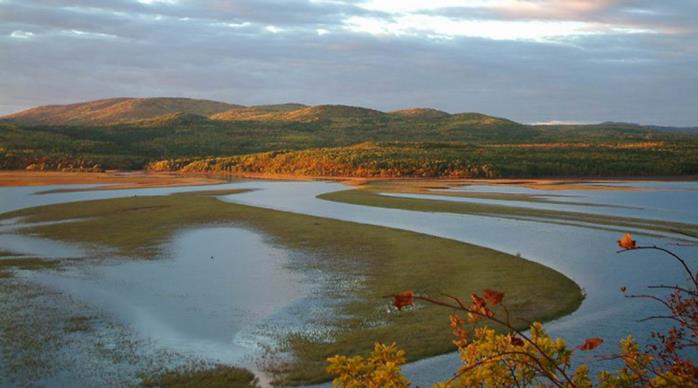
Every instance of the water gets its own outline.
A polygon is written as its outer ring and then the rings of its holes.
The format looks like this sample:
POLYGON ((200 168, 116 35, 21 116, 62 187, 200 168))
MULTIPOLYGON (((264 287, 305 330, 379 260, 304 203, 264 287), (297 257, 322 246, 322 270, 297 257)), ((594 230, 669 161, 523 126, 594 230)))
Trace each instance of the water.
POLYGON ((210 358, 231 364, 245 362, 245 357, 259 352, 257 327, 266 322, 278 319, 287 313, 287 309, 309 292, 302 275, 288 269, 292 252, 268 244, 262 235, 247 230, 231 227, 210 227, 188 230, 177 234, 167 246, 163 259, 147 261, 138 260, 94 266, 82 266, 60 272, 44 271, 27 274, 36 282, 75 296, 89 304, 99 306, 108 314, 129 327, 141 338, 154 339, 160 346, 206 359, 210 358))
POLYGON ((137 195, 142 196, 165 195, 171 194, 177 192, 214 190, 231 188, 230 184, 222 185, 210 185, 179 187, 147 188, 141 189, 80 191, 43 194, 36 194, 47 191, 70 189, 83 189, 98 188, 105 185, 58 185, 36 186, 4 187, 0 187, 0 213, 3 213, 24 208, 53 204, 79 201, 128 197, 137 195))
MULTIPOLYGON (((655 252, 635 251, 618 255, 616 241, 620 236, 617 232, 546 223, 456 214, 418 212, 351 205, 319 200, 314 197, 324 192, 342 189, 342 185, 321 183, 286 183, 281 190, 264 190, 251 194, 228 196, 223 199, 240 203, 351 221, 411 230, 488 247, 512 254, 518 254, 564 273, 583 287, 587 296, 581 307, 574 313, 546 326, 551 334, 566 337, 571 344, 581 344, 586 337, 601 336, 606 340, 605 351, 614 351, 618 340, 630 333, 644 333, 661 327, 659 322, 641 323, 636 321, 659 311, 656 306, 641 301, 625 299, 618 289, 626 285, 631 292, 641 292, 649 284, 684 282, 685 278, 679 266, 655 252)), ((457 356, 453 354, 414 363, 406 368, 409 379, 418 385, 428 385, 439 379, 447 378, 458 366, 457 356)), ((640 236, 642 245, 667 244, 669 240, 640 236)), ((696 251, 686 248, 672 247, 680 253, 695 256, 696 251)), ((696 197, 696 193, 686 191, 685 195, 696 197)))
POLYGON ((397 197, 431 199, 447 201, 485 204, 548 210, 553 210, 649 219, 691 223, 696 223, 698 219, 698 182, 677 182, 673 184, 666 182, 638 182, 634 183, 604 183, 603 186, 612 186, 644 189, 642 190, 560 190, 538 189, 524 187, 496 185, 471 185, 449 190, 436 190, 446 192, 527 194, 557 202, 570 202, 568 203, 554 203, 447 196, 435 194, 411 194, 397 193, 383 194, 397 197))
MULTIPOLYGON (((342 184, 321 182, 260 182, 249 181, 212 186, 64 193, 37 196, 30 194, 47 188, 0 188, 0 209, 15 209, 22 206, 137 195, 157 195, 196 190, 243 188, 254 188, 258 191, 220 197, 226 201, 330 218, 405 229, 475 244, 522 256, 560 271, 573 279, 584 288, 587 296, 580 309, 568 316, 546 325, 552 334, 564 336, 572 344, 580 344, 586 337, 601 336, 606 340, 601 351, 612 352, 618 339, 632 332, 641 335, 658 326, 657 322, 641 323, 635 321, 659 311, 653 304, 622 298, 619 288, 626 285, 631 292, 639 292, 651 284, 685 282, 685 277, 678 266, 657 252, 637 251, 616 255, 618 232, 539 222, 457 214, 421 212, 379 208, 337 203, 316 199, 317 194, 346 189, 342 184), (7 202, 7 198, 21 198, 19 205, 7 202)), ((208 284, 201 291, 194 285, 182 285, 185 297, 176 292, 168 292, 168 281, 152 278, 179 279, 169 283, 180 286, 190 270, 202 270, 201 277, 218 276, 194 265, 211 255, 199 250, 188 260, 175 252, 207 247, 207 234, 215 235, 215 229, 204 229, 196 239, 173 240, 176 248, 171 250, 172 262, 141 262, 93 268, 88 276, 39 273, 43 281, 89 300, 119 318, 132 323, 140 335, 157 337, 161 331, 156 325, 172 321, 182 313, 184 322, 171 324, 163 331, 162 342, 194 353, 206 350, 221 352, 221 357, 232 360, 240 355, 232 344, 239 350, 245 348, 244 331, 237 325, 244 316, 236 316, 231 306, 221 305, 220 299, 203 297, 211 293, 226 292, 226 300, 233 298, 235 286, 218 288, 208 284), (201 317, 171 301, 183 301, 184 306, 203 308, 214 322, 202 324, 201 317), (135 304, 134 310, 117 306, 135 304), (93 291, 103 288, 105 295, 93 291)), ((698 200, 695 183, 662 183, 660 188, 646 184, 647 191, 593 191, 579 190, 536 193, 592 204, 618 204, 632 208, 603 208, 606 214, 622 210, 624 215, 698 223, 694 208, 698 200)), ((457 355, 451 354, 410 364, 406 370, 411 381, 424 386, 448 377, 458 366, 457 355)), ((256 257, 261 253, 282 258, 277 264, 289 259, 283 251, 272 254, 274 248, 252 245, 249 252, 256 257)), ((640 244, 670 244, 670 239, 637 235, 640 244)), ((289 287, 299 280, 296 274, 281 271, 289 287)), ((275 312, 288 310, 296 299, 280 301, 275 312)), ((671 247, 688 257, 696 258, 695 249, 671 247)), ((244 239, 231 237, 229 249, 235 251, 244 239)), ((258 315, 270 321, 279 317, 267 311, 258 315)), ((571 204, 567 210, 592 211, 571 204)), ((491 186, 498 192, 507 192, 505 186, 491 186)), ((536 203, 524 202, 516 205, 533 207, 536 203)), ((264 298, 263 290, 257 290, 259 298, 264 298)), ((245 326, 254 328, 255 319, 245 326)), ((482 192, 482 186, 471 189, 482 192)), ((258 298, 249 294, 244 298, 258 298)))
POLYGON ((44 258, 52 259, 67 258, 80 258, 85 256, 84 250, 80 247, 73 244, 69 244, 43 238, 31 236, 12 234, 0 234, 0 247, 5 250, 19 255, 44 258))

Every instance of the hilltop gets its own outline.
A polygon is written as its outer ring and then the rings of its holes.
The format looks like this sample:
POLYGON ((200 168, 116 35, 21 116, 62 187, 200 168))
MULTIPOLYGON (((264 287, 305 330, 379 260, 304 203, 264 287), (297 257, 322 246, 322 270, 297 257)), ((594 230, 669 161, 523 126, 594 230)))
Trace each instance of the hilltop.
MULTIPOLYGON (((135 123, 147 120, 156 120, 165 121, 174 114, 180 113, 200 116, 219 121, 277 121, 300 122, 358 120, 388 118, 389 114, 372 109, 342 105, 325 105, 311 106, 295 103, 269 105, 245 106, 214 101, 183 98, 115 98, 70 104, 41 106, 0 117, 2 120, 24 125, 48 125, 67 126, 74 125, 107 126, 128 123, 135 123)), ((424 116, 420 118, 434 118, 434 116, 424 116)), ((420 109, 424 111, 438 111, 427 109, 420 109)))
POLYGON ((142 169, 155 162, 161 168, 187 171, 228 173, 245 172, 321 175, 386 176, 485 176, 490 177, 593 176, 698 175, 698 132, 690 130, 677 130, 623 123, 605 123, 590 125, 527 125, 504 118, 474 112, 453 114, 429 108, 412 108, 390 112, 344 105, 326 105, 308 106, 296 103, 248 106, 181 98, 119 98, 59 106, 38 107, 2 117, 0 124, 0 169, 67 170, 142 169))
POLYGON ((387 113, 367 108, 343 105, 325 105, 309 106, 297 103, 290 103, 269 105, 246 106, 214 101, 183 98, 115 98, 71 104, 40 106, 0 117, 4 121, 22 125, 85 126, 107 126, 130 123, 136 124, 147 121, 156 121, 165 122, 178 113, 200 116, 217 121, 249 121, 312 122, 334 122, 372 120, 409 120, 413 121, 451 119, 451 125, 487 125, 516 124, 510 121, 480 114, 468 113, 455 115, 429 108, 413 108, 387 113))
POLYGON ((407 118, 433 119, 439 119, 451 116, 446 112, 430 108, 408 108, 391 112, 389 112, 393 115, 401 116, 407 118))
POLYGON ((23 125, 108 125, 155 118, 159 116, 177 113, 186 113, 204 116, 208 116, 240 106, 215 101, 184 98, 114 98, 64 105, 55 105, 41 106, 4 116, 0 118, 23 125))

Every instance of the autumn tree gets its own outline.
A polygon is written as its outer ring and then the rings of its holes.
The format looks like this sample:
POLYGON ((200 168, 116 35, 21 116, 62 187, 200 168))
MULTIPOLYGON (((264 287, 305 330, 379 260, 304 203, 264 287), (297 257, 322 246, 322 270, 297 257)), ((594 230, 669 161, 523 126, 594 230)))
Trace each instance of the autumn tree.
MULTIPOLYGON (((651 342, 643 349, 631 335, 622 339, 616 354, 598 355, 598 359, 621 361, 623 367, 614 371, 602 370, 593 382, 587 364, 572 362, 577 353, 594 351, 604 340, 598 337, 589 338, 572 348, 564 339, 551 337, 540 322, 532 322, 525 332, 513 326, 505 301, 505 294, 488 288, 480 294, 472 294, 468 301, 458 296, 447 295, 437 298, 407 290, 392 296, 394 309, 401 310, 418 302, 442 306, 452 311, 449 317, 449 325, 454 337, 453 342, 459 354, 461 365, 452 378, 435 386, 444 387, 591 387, 595 385, 602 387, 698 387, 698 369, 692 359, 685 357, 685 351, 694 351, 698 344, 698 281, 685 260, 667 249, 656 246, 639 246, 629 233, 618 241, 621 253, 640 249, 661 251, 674 259, 684 270, 689 280, 690 286, 668 285, 656 285, 649 288, 669 291, 664 297, 646 294, 629 294, 624 287, 620 290, 629 298, 641 298, 660 303, 665 309, 665 314, 648 317, 644 320, 663 319, 676 323, 666 332, 651 332, 651 342), (486 324, 469 329, 475 323, 486 324)), ((405 387, 409 384, 399 368, 405 362, 405 354, 393 345, 376 344, 373 352, 368 358, 336 356, 328 359, 327 372, 335 376, 334 385, 342 387, 405 387)))

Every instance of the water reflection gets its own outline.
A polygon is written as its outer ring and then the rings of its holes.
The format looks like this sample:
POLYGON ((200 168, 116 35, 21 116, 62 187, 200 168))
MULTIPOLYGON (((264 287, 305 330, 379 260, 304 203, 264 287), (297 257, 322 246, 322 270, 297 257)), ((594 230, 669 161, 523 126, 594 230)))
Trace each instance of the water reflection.
MULTIPOLYGON (((342 204, 317 199, 316 195, 348 188, 340 184, 321 182, 259 182, 247 181, 211 186, 63 193, 37 196, 30 193, 47 188, 0 188, 0 205, 4 210, 42 204, 139 195, 161 195, 177 192, 200 190, 254 188, 258 191, 220 197, 226 201, 330 218, 410 230, 479 245, 522 256, 553 268, 572 278, 585 289, 588 296, 578 311, 547 326, 552 334, 565 336, 573 344, 592 336, 605 337, 608 352, 619 338, 631 333, 642 335, 660 323, 639 323, 635 320, 658 312, 658 307, 640 301, 623 299, 618 287, 627 286, 630 291, 641 291, 649 284, 685 282, 681 270, 667 259, 653 252, 634 252, 620 256, 615 253, 618 232, 537 222, 458 214, 420 212, 342 204), (21 198, 18 203, 7 203, 6 198, 21 198)), ((258 320, 281 321, 278 313, 304 293, 295 287, 300 281, 297 274, 284 272, 278 290, 292 298, 277 300, 263 288, 272 284, 264 274, 254 278, 255 268, 276 268, 287 259, 289 254, 264 245, 259 236, 240 237, 245 231, 226 231, 223 239, 215 229, 188 232, 194 241, 180 235, 175 241, 189 241, 181 246, 174 244, 169 251, 174 259, 155 262, 137 262, 77 271, 70 276, 42 273, 37 274, 38 279, 100 305, 117 317, 132 323, 143 336, 162 335, 162 340, 172 346, 189 347, 192 352, 214 354, 233 360, 249 349, 244 327, 253 327, 258 320), (250 276, 235 271, 230 253, 239 251, 247 256, 237 258, 251 269, 250 276), (259 310, 244 303, 266 299, 276 310, 259 310), (229 267, 219 268, 217 262, 219 255, 229 267), (258 263, 253 259, 261 257, 268 261, 258 263), (199 280, 187 281, 190 276, 199 280)), ((678 183, 679 191, 555 191, 555 200, 560 200, 560 194, 571 194, 570 201, 579 202, 582 194, 585 202, 634 206, 644 209, 633 216, 652 216, 661 219, 698 223, 696 214, 697 192, 689 189, 696 183, 678 183)), ((451 354, 410 364, 407 368, 410 380, 423 386, 447 377, 458 365, 457 355, 451 354)), ((641 236, 643 244, 668 244, 671 240, 641 236)), ((682 254, 696 254, 687 248, 675 247, 682 254)), ((508 189, 497 185, 498 193, 508 189)), ((672 187, 667 182, 662 188, 672 187)))
POLYGON ((140 337, 152 340, 163 347, 209 359, 231 363, 241 361, 243 357, 259 351, 256 327, 269 320, 273 321, 287 313, 287 309, 309 292, 301 275, 288 269, 290 252, 265 243, 263 236, 247 230, 230 227, 212 227, 185 231, 175 236, 167 246, 163 259, 148 261, 139 260, 77 268, 59 272, 43 271, 26 274, 35 281, 70 294, 101 309, 130 328, 140 337))
POLYGON ((0 234, 0 248, 17 255, 54 259, 65 258, 80 258, 85 256, 85 250, 81 247, 75 245, 56 241, 38 237, 14 234, 0 234))
MULTIPOLYGON (((632 333, 645 333, 661 327, 660 321, 640 323, 636 320, 658 312, 658 307, 641 301, 625 299, 619 291, 620 286, 627 286, 629 290, 643 291, 646 285, 662 283, 683 283, 685 279, 679 267, 654 252, 639 251, 621 256, 615 253, 618 233, 603 230, 545 223, 457 214, 420 212, 359 206, 318 200, 315 196, 324 192, 341 189, 341 185, 317 183, 285 183, 272 189, 226 197, 229 201, 357 222, 400 228, 475 244, 522 256, 553 268, 571 277, 585 289, 587 297, 579 310, 570 315, 548 325, 548 330, 554 335, 565 336, 572 344, 581 343, 586 337, 603 336, 609 345, 608 352, 620 338, 632 333)), ((420 361, 406 367, 410 380, 420 385, 428 385, 439 379, 447 378, 458 365, 457 355, 451 355, 420 361)), ((668 244, 669 240, 643 237, 642 244, 668 244)), ((675 247, 681 254, 695 253, 686 248, 675 247)))

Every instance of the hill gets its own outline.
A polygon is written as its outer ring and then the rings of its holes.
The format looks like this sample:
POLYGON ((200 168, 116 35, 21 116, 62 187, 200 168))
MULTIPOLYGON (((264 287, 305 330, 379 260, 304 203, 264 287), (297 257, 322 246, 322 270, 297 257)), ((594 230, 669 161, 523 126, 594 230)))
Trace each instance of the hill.
POLYGON ((306 105, 298 103, 282 103, 284 104, 261 105, 252 106, 251 108, 267 111, 279 111, 284 112, 296 110, 308 107, 306 105))
POLYGON ((450 116, 450 114, 446 112, 430 108, 409 108, 390 112, 390 114, 401 117, 406 118, 433 119, 441 119, 450 116))
POLYGON ((274 120, 279 113, 285 111, 270 110, 260 107, 253 107, 249 108, 235 108, 218 113, 210 116, 210 119, 221 121, 257 121, 274 120))
POLYGON ((523 125, 510 120, 478 113, 459 113, 461 114, 450 115, 448 121, 450 126, 457 127, 457 126, 469 128, 476 127, 490 127, 513 126, 521 127, 523 125))
POLYGON ((582 176, 681 175, 697 174, 698 134, 694 131, 678 131, 621 123, 604 123, 592 125, 526 125, 506 119, 478 113, 451 114, 428 108, 414 108, 387 113, 371 109, 340 105, 307 106, 300 104, 263 105, 247 107, 201 100, 159 98, 155 99, 112 99, 55 107, 41 107, 11 115, 0 123, 0 169, 88 170, 103 169, 140 169, 152 162, 163 160, 198 160, 250 156, 260 171, 302 171, 315 158, 326 160, 336 154, 358 163, 342 164, 333 159, 323 168, 309 168, 310 176, 322 171, 332 173, 414 176, 437 174, 464 176, 505 176, 509 177, 578 175, 582 176), (284 157, 260 159, 260 155, 269 152, 284 157), (486 165, 493 167, 485 172, 481 168, 486 165), (259 160, 270 164, 261 168, 259 160), (328 167, 345 165, 338 169, 328 167))
POLYGON ((284 115, 283 120, 288 121, 298 121, 302 122, 319 121, 332 121, 378 119, 382 119, 388 116, 384 113, 376 110, 365 108, 342 105, 318 105, 288 112, 284 115))
POLYGON ((180 112, 204 116, 209 116, 238 106, 215 101, 184 98, 115 98, 65 105, 57 105, 41 106, 1 117, 19 124, 30 125, 107 125, 155 118, 159 116, 180 112))
POLYGON ((174 112, 151 118, 129 122, 134 126, 155 127, 187 126, 202 125, 210 121, 208 117, 202 115, 182 112, 174 112))
POLYGON ((304 122, 332 121, 337 122, 345 121, 368 120, 372 120, 389 117, 385 113, 375 110, 364 108, 340 105, 330 105, 306 106, 295 104, 276 105, 258 106, 240 109, 233 109, 213 115, 210 119, 224 121, 271 121, 304 122))

